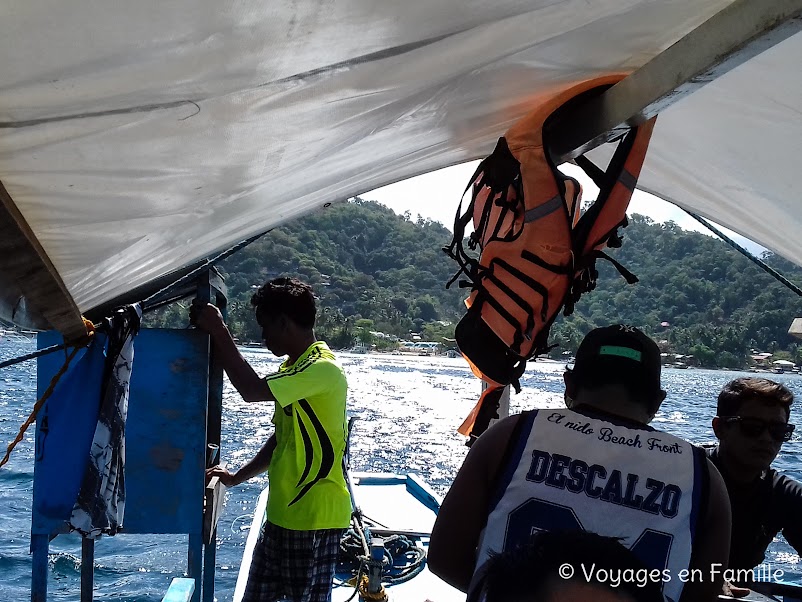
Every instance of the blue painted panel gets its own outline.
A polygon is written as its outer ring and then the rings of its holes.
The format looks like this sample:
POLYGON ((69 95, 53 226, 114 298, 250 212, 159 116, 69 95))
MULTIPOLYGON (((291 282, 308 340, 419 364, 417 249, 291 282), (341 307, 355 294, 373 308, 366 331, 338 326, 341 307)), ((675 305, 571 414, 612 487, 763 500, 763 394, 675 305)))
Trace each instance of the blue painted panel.
POLYGON ((38 535, 34 534, 31 538, 32 570, 31 602, 46 602, 47 598, 47 585, 49 569, 48 564, 48 552, 49 546, 48 535, 38 535))
MULTIPOLYGON (((87 350, 80 350, 73 359, 68 370, 59 380, 53 392, 38 414, 36 427, 32 529, 33 534, 47 535, 55 531, 69 518, 80 489, 98 419, 102 374, 105 358, 104 350, 105 336, 100 335, 87 350)), ((62 366, 66 358, 64 351, 40 357, 37 365, 38 397, 47 389, 53 376, 62 366)), ((62 343, 59 333, 49 332, 38 335, 38 348, 62 343)))
POLYGON ((441 503, 435 492, 431 488, 431 487, 416 474, 411 473, 407 475, 407 490, 417 499, 436 514, 438 515, 441 503))
POLYGON ((126 483, 127 491, 124 531, 132 533, 202 533, 202 509, 204 494, 205 447, 209 336, 196 330, 143 329, 137 337, 129 403, 128 423, 126 429, 126 483))
MULTIPOLYGON (((142 329, 135 341, 135 354, 129 396, 128 419, 126 427, 126 501, 123 531, 127 533, 202 533, 202 508, 204 492, 205 447, 209 336, 196 330, 142 329)), ((85 393, 92 377, 84 374, 83 380, 74 378, 72 403, 57 426, 48 418, 47 442, 53 442, 47 457, 66 457, 72 466, 70 483, 83 468, 96 423, 98 398, 85 393), (84 441, 86 432, 90 432, 88 444, 84 441)), ((64 355, 58 352, 38 359, 38 395, 46 389, 54 373, 63 365, 64 355)), ((34 480, 34 492, 57 489, 65 483, 53 470, 43 472, 37 465, 34 480)), ((50 533, 57 522, 34 509, 34 533, 50 533)), ((58 333, 44 333, 39 336, 39 348, 60 342, 58 333)), ((37 455, 41 427, 37 422, 37 455)), ((70 511, 78 490, 68 505, 70 511)), ((73 494, 64 493, 64 500, 73 494)))
POLYGON ((352 473, 352 477, 356 478, 359 484, 371 485, 400 484, 406 483, 407 479, 405 475, 400 475, 392 473, 352 473))
POLYGON ((195 580, 188 578, 174 578, 171 583, 169 588, 162 600, 162 602, 189 602, 195 589, 195 580))

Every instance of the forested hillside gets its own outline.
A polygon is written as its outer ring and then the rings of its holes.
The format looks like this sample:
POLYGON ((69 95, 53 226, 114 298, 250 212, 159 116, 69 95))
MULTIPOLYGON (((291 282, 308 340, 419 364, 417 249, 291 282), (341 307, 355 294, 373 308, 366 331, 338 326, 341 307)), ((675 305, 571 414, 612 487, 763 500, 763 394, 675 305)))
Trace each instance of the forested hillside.
MULTIPOLYGON (((603 261, 598 262, 600 274, 599 287, 580 301, 575 315, 560 321, 554 330, 555 336, 573 350, 585 331, 594 326, 619 321, 639 326, 663 344, 666 351, 692 355, 698 364, 705 366, 738 367, 746 365, 746 359, 752 349, 775 353, 775 358, 802 360, 802 349, 787 331, 794 317, 802 315, 802 303, 799 297, 742 255, 717 239, 694 232, 683 231, 672 222, 658 224, 643 216, 634 216, 629 226, 623 230, 624 242, 621 248, 609 253, 640 278, 640 282, 628 286, 610 264, 603 261)), ((794 282, 802 284, 802 269, 778 256, 766 254, 764 261, 794 282)))
POLYGON ((444 285, 456 268, 440 249, 452 236, 441 224, 422 220, 413 222, 376 203, 357 199, 348 203, 340 204, 277 229, 222 264, 227 276, 230 297, 239 302, 233 315, 235 327, 244 338, 259 339, 248 303, 253 285, 282 274, 296 275, 313 285, 320 299, 318 331, 339 346, 350 346, 358 331, 357 320, 372 320, 371 324, 360 322, 362 328, 408 338, 410 331, 423 332, 426 323, 434 337, 437 321, 456 322, 461 311, 463 294, 457 290, 445 290, 444 285))
MULTIPOLYGON (((231 329, 243 340, 259 340, 259 334, 249 304, 252 288, 273 277, 284 274, 296 275, 312 283, 320 299, 318 334, 337 347, 348 347, 357 339, 381 344, 371 330, 408 338, 411 332, 421 333, 425 341, 453 337, 453 326, 462 314, 466 290, 443 288, 457 267, 440 249, 450 241, 451 233, 438 223, 399 216, 378 203, 357 199, 330 208, 277 229, 221 264, 229 288, 231 329)), ((593 327, 620 321, 639 326, 659 341, 666 352, 692 355, 700 365, 734 367, 744 365, 751 349, 774 352, 778 356, 802 361, 802 348, 786 333, 792 319, 802 313, 798 297, 720 240, 680 229, 674 223, 660 224, 636 215, 624 232, 624 245, 609 253, 640 278, 640 282, 628 286, 608 262, 598 261, 600 275, 598 288, 581 299, 573 316, 558 319, 551 333, 562 351, 574 351, 584 333, 593 327)), ((796 282, 802 282, 802 270, 779 257, 769 256, 767 262, 796 282)), ((154 323, 186 323, 183 309, 172 307, 156 318, 154 323)))

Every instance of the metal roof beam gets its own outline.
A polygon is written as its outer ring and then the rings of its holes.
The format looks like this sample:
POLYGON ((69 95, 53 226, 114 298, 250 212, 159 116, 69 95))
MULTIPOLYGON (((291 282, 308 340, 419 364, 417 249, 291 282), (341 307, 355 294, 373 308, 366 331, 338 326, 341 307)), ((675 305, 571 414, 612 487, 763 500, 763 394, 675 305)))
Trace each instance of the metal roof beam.
POLYGON ((802 30, 802 0, 736 0, 617 84, 553 123, 549 129, 552 159, 559 164, 577 157, 602 144, 613 140, 630 128, 646 121, 682 98, 755 56, 802 30))
POLYGON ((58 273, 5 188, 0 182, 0 279, 0 317, 23 327, 40 330, 52 328, 61 332, 67 340, 79 338, 87 334, 80 312, 68 292, 58 273))

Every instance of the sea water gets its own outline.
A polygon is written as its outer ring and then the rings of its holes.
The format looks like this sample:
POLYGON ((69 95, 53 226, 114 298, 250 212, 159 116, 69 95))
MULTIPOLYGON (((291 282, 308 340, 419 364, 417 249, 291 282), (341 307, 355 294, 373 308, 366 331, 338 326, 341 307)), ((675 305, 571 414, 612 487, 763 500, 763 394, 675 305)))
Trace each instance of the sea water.
MULTIPOLYGON (((461 358, 340 353, 349 381, 349 415, 357 417, 352 436, 352 470, 419 474, 441 495, 445 494, 467 452, 463 438, 455 431, 477 400, 480 385, 461 358)), ((119 535, 98 540, 95 551, 95 599, 134 602, 159 602, 173 577, 183 575, 186 569, 187 537, 119 535)), ((31 558, 29 554, 33 469, 33 426, 0 472, 0 602, 23 602, 30 599, 31 558)), ((715 398, 724 382, 745 374, 726 371, 664 369, 662 382, 669 395, 652 425, 697 443, 715 441, 710 422, 715 412, 715 398)), ((250 522, 258 494, 266 484, 265 476, 228 490, 226 504, 218 529, 216 600, 231 601, 250 522)), ((272 432, 272 403, 245 403, 227 381, 224 392, 222 460, 233 470, 253 457, 272 432)), ((35 361, 0 370, 0 447, 4 448, 14 437, 36 401, 35 361)), ((538 361, 531 363, 522 381, 523 391, 511 398, 511 410, 562 407, 563 363, 538 361)), ((70 534, 51 541, 49 601, 75 601, 79 600, 80 538, 70 534)), ((765 563, 784 571, 787 581, 802 582, 802 564, 794 551, 780 537, 771 545, 765 563)), ((784 446, 773 466, 792 477, 802 480, 802 437, 798 435, 784 446)), ((275 371, 280 361, 266 350, 248 348, 242 352, 260 374, 275 371)), ((0 361, 35 350, 34 340, 0 340, 0 361)), ((802 400, 802 377, 794 374, 769 375, 785 384, 802 400)), ((792 413, 792 422, 802 411, 798 407, 792 413)))

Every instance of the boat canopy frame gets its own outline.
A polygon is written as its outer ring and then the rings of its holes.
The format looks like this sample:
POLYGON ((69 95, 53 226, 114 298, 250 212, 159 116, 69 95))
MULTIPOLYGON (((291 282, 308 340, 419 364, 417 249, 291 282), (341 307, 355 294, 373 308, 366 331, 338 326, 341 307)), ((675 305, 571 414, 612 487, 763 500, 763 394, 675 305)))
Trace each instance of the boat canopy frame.
POLYGON ((768 2, 749 0, 736 0, 621 81, 598 96, 582 104, 550 125, 547 132, 552 143, 550 154, 555 164, 561 164, 622 136, 631 128, 644 123, 678 101, 740 65, 802 30, 802 0, 779 0, 768 2))

